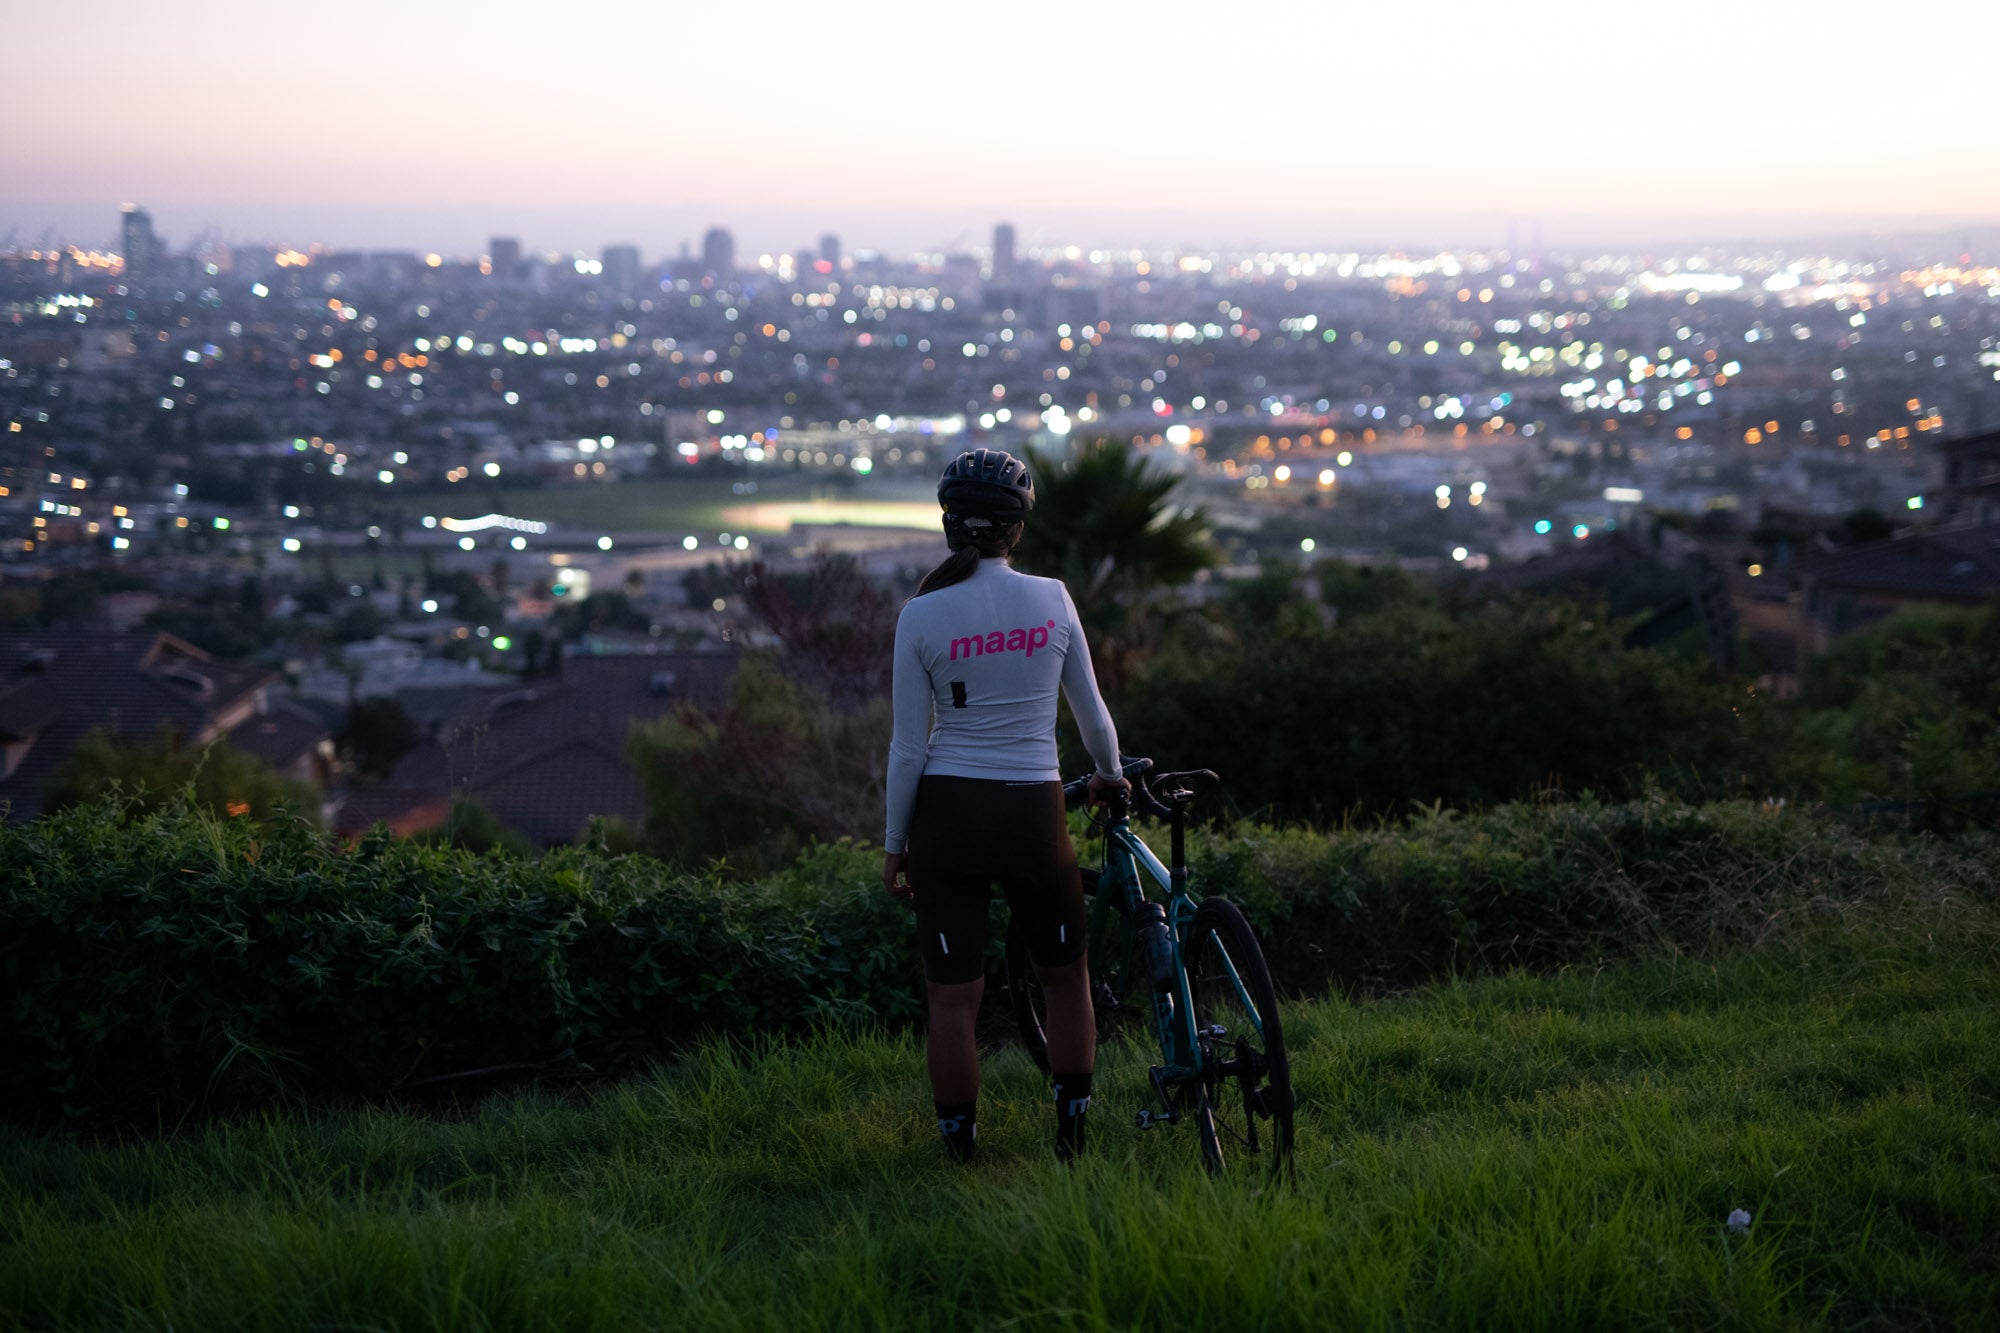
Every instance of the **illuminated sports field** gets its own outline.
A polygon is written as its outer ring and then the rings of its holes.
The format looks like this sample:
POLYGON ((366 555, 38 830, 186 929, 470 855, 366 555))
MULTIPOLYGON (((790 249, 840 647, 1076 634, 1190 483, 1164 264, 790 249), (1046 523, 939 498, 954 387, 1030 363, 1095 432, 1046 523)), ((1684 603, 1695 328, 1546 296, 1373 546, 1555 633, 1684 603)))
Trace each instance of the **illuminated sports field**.
POLYGON ((896 501, 862 501, 827 499, 810 499, 798 501, 767 501, 729 506, 721 511, 721 519, 732 527, 757 532, 786 532, 795 524, 851 524, 870 527, 905 528, 929 531, 937 529, 939 508, 935 503, 896 501))
POLYGON ((781 534, 797 522, 935 530, 938 512, 935 502, 913 498, 928 488, 886 480, 835 488, 804 475, 782 474, 758 481, 754 497, 733 491, 729 479, 707 477, 629 480, 572 487, 497 487, 397 497, 396 505, 411 514, 468 518, 491 512, 547 523, 556 528, 579 528, 627 534, 732 531, 781 534))

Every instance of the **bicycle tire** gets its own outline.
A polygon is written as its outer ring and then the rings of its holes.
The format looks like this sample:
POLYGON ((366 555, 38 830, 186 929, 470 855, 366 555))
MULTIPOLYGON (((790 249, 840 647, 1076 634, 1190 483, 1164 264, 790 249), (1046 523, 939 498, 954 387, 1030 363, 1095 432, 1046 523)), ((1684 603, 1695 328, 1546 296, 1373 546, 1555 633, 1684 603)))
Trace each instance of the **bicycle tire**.
MULTIPOLYGON (((1046 1075, 1050 1071, 1044 1025, 1046 1012, 1042 989, 1024 940, 1010 921, 1004 953, 1005 976, 1019 1039, 1032 1060, 1046 1075)), ((1116 959, 1125 942, 1121 918, 1112 912, 1105 932, 1094 934, 1090 942, 1093 1008, 1100 1042, 1110 1037, 1117 1015, 1124 1007, 1116 988, 1125 969, 1116 959)), ((1093 905, 1100 871, 1087 867, 1081 871, 1086 902, 1093 905)))
POLYGON ((1213 896, 1201 903, 1190 925, 1185 956, 1196 1024, 1204 1054, 1204 1073, 1196 1088, 1194 1114, 1201 1133, 1203 1156, 1211 1172, 1224 1171, 1230 1154, 1240 1149, 1253 1156, 1268 1153, 1275 1169, 1288 1167, 1294 1146, 1295 1102, 1276 991, 1256 936, 1235 903, 1213 896), (1259 1121, 1267 1123, 1269 1135, 1259 1134, 1259 1121), (1224 1031, 1219 1037, 1210 1033, 1218 1024, 1224 1031))

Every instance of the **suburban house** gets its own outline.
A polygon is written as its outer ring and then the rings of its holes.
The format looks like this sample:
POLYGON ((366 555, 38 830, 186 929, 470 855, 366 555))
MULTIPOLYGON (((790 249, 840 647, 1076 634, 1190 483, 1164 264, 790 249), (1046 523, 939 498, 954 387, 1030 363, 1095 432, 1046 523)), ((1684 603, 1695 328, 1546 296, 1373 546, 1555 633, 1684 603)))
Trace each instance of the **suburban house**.
POLYGON ((1887 540, 1836 552, 1801 564, 1796 570, 1794 602, 1802 658, 1822 651, 1837 637, 1910 605, 1975 607, 2000 599, 2000 432, 1987 432, 1940 443, 1936 448, 1942 463, 1941 486, 1925 499, 1918 516, 1926 526, 1887 540))
POLYGON ((283 776, 324 792, 335 775, 336 757, 335 735, 345 717, 345 708, 293 695, 267 696, 266 707, 230 730, 226 738, 231 747, 255 757, 283 776))
POLYGON ((1800 643, 1807 654, 1821 652, 1837 637, 1910 605, 1979 606, 2000 598, 2000 523, 1982 526, 1916 533, 1834 554, 1799 568, 1800 643))
POLYGON ((1940 521, 1947 525, 2000 526, 2000 430, 1947 442, 1940 447, 1944 465, 1943 486, 1937 498, 1940 521))
MULTIPOLYGON (((268 712, 267 692, 277 674, 260 665, 219 660, 172 634, 43 631, 0 634, 0 789, 9 820, 23 823, 41 813, 44 783, 87 731, 102 726, 121 737, 146 742, 168 727, 194 745, 203 745, 253 726, 268 712)), ((267 746, 282 765, 297 758, 267 746)))
POLYGON ((712 711, 724 705, 736 666, 733 654, 569 655, 556 678, 523 682, 518 689, 481 696, 478 704, 405 756, 381 788, 351 793, 335 815, 335 830, 356 837, 378 821, 405 837, 442 826, 455 800, 474 799, 503 823, 526 834, 539 847, 576 841, 593 816, 611 816, 639 826, 646 812, 642 784, 625 757, 626 738, 634 725, 667 716, 686 703, 712 711))

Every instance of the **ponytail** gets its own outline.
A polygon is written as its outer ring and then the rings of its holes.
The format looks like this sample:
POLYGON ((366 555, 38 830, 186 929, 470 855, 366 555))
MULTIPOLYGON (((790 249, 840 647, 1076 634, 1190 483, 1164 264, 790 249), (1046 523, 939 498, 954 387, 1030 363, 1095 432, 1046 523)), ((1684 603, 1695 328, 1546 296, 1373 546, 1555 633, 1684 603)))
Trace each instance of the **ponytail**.
POLYGON ((952 521, 956 516, 947 514, 945 524, 946 536, 952 552, 922 578, 913 597, 919 597, 965 580, 975 572, 981 558, 1007 557, 1019 540, 1025 527, 1021 521, 974 530, 952 521))
POLYGON ((940 563, 925 575, 919 584, 914 596, 918 597, 962 581, 974 572, 981 557, 977 547, 967 545, 953 551, 940 563))

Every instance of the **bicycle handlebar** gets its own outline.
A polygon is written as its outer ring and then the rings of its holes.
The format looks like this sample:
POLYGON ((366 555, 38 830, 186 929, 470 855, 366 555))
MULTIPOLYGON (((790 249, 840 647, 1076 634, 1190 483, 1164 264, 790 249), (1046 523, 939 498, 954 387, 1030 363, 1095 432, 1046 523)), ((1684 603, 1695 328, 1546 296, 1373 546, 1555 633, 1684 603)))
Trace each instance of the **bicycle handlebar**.
MULTIPOLYGON (((1219 785, 1220 779, 1212 770, 1203 769, 1149 774, 1153 762, 1148 758, 1127 759, 1121 766, 1121 775, 1131 781, 1133 803, 1145 813, 1164 819, 1171 818, 1177 808, 1186 805, 1211 786, 1219 785), (1164 798, 1154 790, 1156 785, 1164 791, 1164 798)), ((1066 806, 1072 807, 1089 802, 1090 776, 1068 782, 1063 788, 1066 806)))

